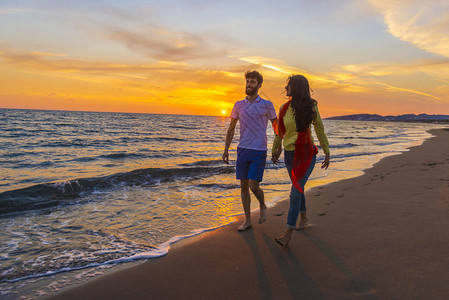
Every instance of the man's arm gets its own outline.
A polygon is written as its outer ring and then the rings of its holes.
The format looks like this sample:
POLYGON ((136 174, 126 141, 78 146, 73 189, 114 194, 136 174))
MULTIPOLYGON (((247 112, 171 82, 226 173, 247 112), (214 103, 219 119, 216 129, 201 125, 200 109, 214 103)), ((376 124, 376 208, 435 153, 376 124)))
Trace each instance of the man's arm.
POLYGON ((229 163, 229 156, 228 151, 234 136, 236 125, 238 120, 233 118, 231 118, 231 120, 227 133, 226 137, 225 148, 222 156, 223 162, 228 163, 229 163))

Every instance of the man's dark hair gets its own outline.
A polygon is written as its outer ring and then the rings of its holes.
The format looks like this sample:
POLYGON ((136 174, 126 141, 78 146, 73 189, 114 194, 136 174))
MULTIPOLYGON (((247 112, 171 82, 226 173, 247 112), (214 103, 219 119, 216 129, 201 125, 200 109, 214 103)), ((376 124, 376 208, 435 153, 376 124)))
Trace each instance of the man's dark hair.
POLYGON ((261 74, 257 71, 247 71, 245 74, 245 79, 252 78, 256 79, 259 85, 263 83, 263 78, 261 74))

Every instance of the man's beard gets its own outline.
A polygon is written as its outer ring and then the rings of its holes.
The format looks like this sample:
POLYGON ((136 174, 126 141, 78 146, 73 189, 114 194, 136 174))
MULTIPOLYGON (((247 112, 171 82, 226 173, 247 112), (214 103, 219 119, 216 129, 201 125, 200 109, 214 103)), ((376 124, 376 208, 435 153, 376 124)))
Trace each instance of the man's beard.
POLYGON ((249 96, 253 96, 253 95, 257 94, 258 90, 258 87, 254 87, 256 88, 249 88, 251 89, 246 88, 245 90, 247 95, 249 96))

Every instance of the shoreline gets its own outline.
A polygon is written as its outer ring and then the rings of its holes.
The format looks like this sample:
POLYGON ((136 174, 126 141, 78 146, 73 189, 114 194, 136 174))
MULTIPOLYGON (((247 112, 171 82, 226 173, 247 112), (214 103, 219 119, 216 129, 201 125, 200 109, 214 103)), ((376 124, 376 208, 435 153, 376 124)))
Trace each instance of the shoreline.
POLYGON ((288 201, 280 201, 269 210, 269 219, 264 225, 253 224, 253 228, 242 233, 235 231, 244 216, 236 216, 237 222, 181 241, 172 245, 168 254, 156 260, 151 260, 129 268, 106 274, 78 286, 69 287, 45 299, 53 299, 172 298, 184 295, 193 298, 212 298, 246 297, 272 299, 301 295, 305 297, 332 298, 362 297, 377 298, 415 298, 419 295, 432 295, 439 299, 449 295, 443 288, 448 282, 442 271, 449 266, 449 262, 442 250, 448 247, 449 235, 441 224, 449 225, 449 201, 448 197, 449 175, 442 164, 449 164, 449 145, 445 144, 449 136, 447 128, 429 131, 434 136, 426 140, 422 145, 411 147, 409 151, 383 158, 360 176, 331 183, 306 190, 311 226, 302 231, 296 231, 288 248, 279 247, 272 239, 284 232, 288 201), (425 206, 421 196, 432 194, 432 209, 425 206), (414 232, 409 231, 403 220, 408 220, 414 232), (428 261, 437 257, 441 260, 436 264, 428 261), (408 206, 413 206, 418 212, 403 204, 412 199, 408 206), (436 255, 429 246, 438 246, 436 255), (431 239, 434 233, 439 233, 438 240, 431 239), (419 172, 424 172, 431 179, 423 178, 419 172), (423 259, 419 251, 426 253, 427 260, 423 259), (375 198, 360 205, 358 201, 375 198), (420 236, 425 231, 425 236, 415 240, 415 235, 420 236), (394 284, 389 279, 399 281, 394 284))

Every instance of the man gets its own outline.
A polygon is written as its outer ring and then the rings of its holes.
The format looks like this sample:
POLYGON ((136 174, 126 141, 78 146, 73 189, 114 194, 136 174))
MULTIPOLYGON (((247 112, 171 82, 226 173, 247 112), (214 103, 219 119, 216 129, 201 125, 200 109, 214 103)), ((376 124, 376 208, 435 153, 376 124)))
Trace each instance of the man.
POLYGON ((258 93, 264 79, 258 71, 249 71, 245 73, 246 83, 246 98, 235 103, 231 115, 231 121, 227 133, 225 147, 222 158, 225 163, 229 163, 229 156, 228 151, 233 138, 237 121, 240 121, 240 138, 237 150, 236 178, 240 179, 241 187, 241 197, 246 219, 244 223, 238 227, 239 232, 251 227, 250 196, 250 190, 253 192, 260 204, 260 215, 259 224, 263 223, 266 219, 267 209, 264 199, 264 194, 259 185, 262 180, 266 161, 267 151, 267 137, 266 132, 268 120, 273 123, 277 120, 275 110, 273 105, 270 101, 262 99, 258 93))

